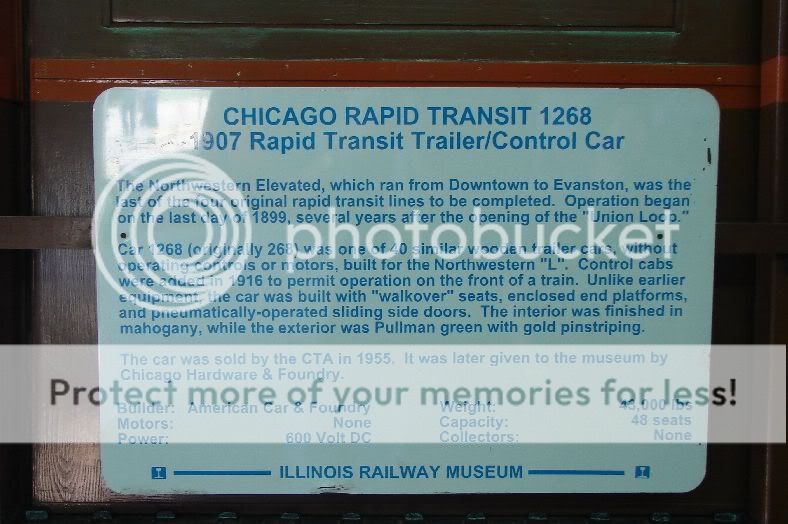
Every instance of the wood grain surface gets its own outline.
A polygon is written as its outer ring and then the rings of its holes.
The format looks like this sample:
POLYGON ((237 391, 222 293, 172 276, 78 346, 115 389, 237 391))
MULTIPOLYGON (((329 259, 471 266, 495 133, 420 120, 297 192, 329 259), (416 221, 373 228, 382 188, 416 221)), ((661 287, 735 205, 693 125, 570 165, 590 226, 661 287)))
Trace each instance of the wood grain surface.
POLYGON ((188 9, 177 10, 178 1, 141 1, 79 0, 79 10, 68 0, 30 0, 32 56, 36 58, 232 58, 281 59, 463 60, 739 64, 760 63, 759 34, 759 5, 751 0, 634 0, 468 1, 423 0, 418 2, 282 1, 218 2, 214 0, 190 0, 188 9), (314 23, 326 6, 338 6, 339 26, 325 20, 314 23), (478 27, 463 25, 471 18, 499 24, 478 27), (503 18, 509 23, 530 23, 544 26, 534 28, 499 25, 503 18), (667 15, 675 5, 674 29, 664 27, 667 15), (365 23, 383 17, 406 25, 365 23), (653 17, 649 27, 626 27, 643 23, 644 15, 653 17), (242 20, 258 21, 262 25, 234 24, 242 13, 242 20), (598 28, 603 11, 613 22, 598 28), (506 10, 488 8, 492 5, 507 6, 506 10))
POLYGON ((295 2, 291 0, 269 0, 262 4, 254 0, 236 0, 232 2, 218 2, 207 0, 111 0, 110 21, 112 25, 123 24, 153 25, 166 24, 202 24, 211 25, 232 24, 242 26, 371 26, 376 29, 391 26, 421 26, 444 27, 456 26, 504 28, 514 27, 601 30, 619 29, 664 30, 676 31, 681 23, 678 10, 679 0, 658 1, 648 0, 586 0, 582 3, 575 0, 538 0, 522 1, 500 0, 422 0, 418 2, 393 2, 386 0, 314 0, 307 2, 295 2))
MULTIPOLYGON (((318 1, 305 8, 306 2, 235 2, 231 8, 217 9, 218 2, 196 0, 184 11, 182 1, 80 0, 80 9, 64 0, 29 0, 34 103, 31 109, 33 213, 41 216, 90 217, 93 205, 93 179, 91 101, 102 90, 115 84, 170 85, 326 85, 328 75, 351 86, 408 81, 406 71, 385 63, 377 69, 368 62, 408 61, 424 83, 435 82, 494 85, 496 74, 501 83, 549 83, 550 70, 538 62, 577 64, 557 84, 621 85, 613 66, 595 78, 584 62, 668 66, 652 85, 679 83, 683 66, 711 75, 705 80, 680 84, 706 86, 723 102, 717 220, 721 222, 754 222, 764 218, 763 199, 775 200, 767 175, 758 172, 761 127, 766 122, 761 111, 761 61, 774 58, 780 52, 761 53, 761 5, 750 0, 666 0, 618 2, 610 0, 509 2, 486 0, 477 2, 429 0, 422 11, 412 6, 393 12, 393 3, 376 2, 318 1), (297 70, 278 70, 260 61, 282 61, 297 70), (237 60, 247 61, 238 80, 237 60), (443 67, 427 61, 457 61, 443 67), (535 63, 531 78, 524 63, 535 63), (521 62, 504 68, 503 62, 521 62)), ((438 515, 484 512, 489 515, 523 515, 530 512, 587 515, 596 511, 627 515, 666 512, 691 515, 749 511, 754 505, 753 493, 761 480, 760 458, 747 446, 710 446, 707 479, 694 493, 670 495, 605 495, 365 496, 188 496, 142 497, 113 494, 101 483, 98 447, 90 445, 47 445, 34 448, 33 491, 36 504, 61 512, 81 512, 110 507, 115 511, 131 513, 171 509, 178 513, 221 511, 276 513, 286 511, 333 515, 349 512, 390 515, 411 512, 438 515)), ((33 272, 33 335, 38 342, 91 343, 96 341, 95 265, 89 250, 50 249, 37 252, 33 272)), ((786 273, 778 274, 774 252, 760 259, 735 243, 715 259, 713 342, 748 343, 760 336, 758 321, 765 303, 787 315, 786 293, 765 295, 764 271, 771 275, 767 283, 786 289, 786 273)))

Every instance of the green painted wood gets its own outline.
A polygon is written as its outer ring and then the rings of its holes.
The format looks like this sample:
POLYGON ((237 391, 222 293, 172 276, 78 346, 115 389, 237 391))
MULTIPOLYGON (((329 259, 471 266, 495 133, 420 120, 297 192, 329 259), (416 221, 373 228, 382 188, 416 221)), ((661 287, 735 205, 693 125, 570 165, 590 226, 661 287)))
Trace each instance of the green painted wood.
POLYGON ((387 26, 411 25, 428 26, 466 26, 605 28, 660 28, 673 30, 676 19, 677 0, 658 1, 650 0, 587 0, 581 3, 574 0, 422 0, 410 2, 393 2, 389 0, 270 0, 232 0, 221 2, 206 0, 111 0, 111 20, 113 24, 126 23, 149 24, 184 23, 214 24, 307 26, 374 25, 387 26))
MULTIPOLYGON (((601 18, 589 5, 601 5, 604 0, 560 0, 565 8, 557 21, 544 21, 555 14, 549 2, 538 0, 526 14, 525 2, 505 2, 522 11, 519 17, 510 17, 511 11, 490 12, 487 6, 504 0, 454 1, 465 9, 445 12, 448 24, 440 17, 416 14, 411 6, 422 2, 392 2, 384 11, 352 10, 345 0, 339 0, 342 25, 310 24, 317 16, 294 6, 277 13, 265 13, 266 8, 287 5, 288 1, 254 2, 258 7, 240 18, 240 13, 219 17, 208 4, 227 6, 232 2, 194 0, 194 14, 170 13, 183 21, 200 20, 207 23, 174 23, 164 19, 164 5, 185 0, 164 0, 147 15, 143 10, 155 0, 141 0, 131 13, 133 0, 122 0, 128 11, 113 14, 111 0, 79 0, 79 9, 75 9, 75 0, 30 0, 33 58, 194 58, 468 60, 598 62, 718 63, 748 64, 759 63, 759 8, 753 0, 659 0, 627 2, 619 11, 632 10, 629 14, 617 13, 607 27, 593 27, 601 18), (676 1, 675 23, 666 30, 664 15, 676 1), (514 27, 510 24, 527 23, 531 16, 544 27, 514 27), (635 27, 653 13, 659 13, 651 27, 635 27), (472 18, 496 25, 456 25, 472 18), (430 21, 432 25, 400 25, 416 19, 430 21), (231 24, 240 20, 257 20, 260 24, 231 24), (117 23, 136 16, 140 23, 117 23), (371 24, 364 21, 385 19, 389 23, 371 24), (218 17, 214 23, 207 22, 212 11, 218 17), (266 25, 265 20, 277 20, 280 25, 266 25), (396 17, 391 12, 404 8, 396 17)), ((366 2, 352 2, 358 6, 366 2)))

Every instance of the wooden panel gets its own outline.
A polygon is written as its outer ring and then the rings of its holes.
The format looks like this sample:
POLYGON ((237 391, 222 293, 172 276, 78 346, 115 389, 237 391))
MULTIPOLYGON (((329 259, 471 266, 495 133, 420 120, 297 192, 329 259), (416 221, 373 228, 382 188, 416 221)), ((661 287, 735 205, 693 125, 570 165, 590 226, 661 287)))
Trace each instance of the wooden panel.
POLYGON ((90 104, 34 104, 31 110, 32 144, 31 166, 33 183, 33 215, 68 216, 92 216, 94 202, 93 187, 92 110, 90 104))
MULTIPOLYGON (((491 0, 440 2, 415 2, 270 1, 282 9, 266 12, 247 1, 123 0, 80 0, 80 8, 61 0, 31 0, 33 56, 45 58, 117 58, 140 59, 192 57, 290 60, 294 59, 463 60, 466 72, 449 82, 468 82, 468 66, 480 67, 475 83, 489 82, 490 69, 475 61, 642 62, 707 64, 756 64, 761 60, 758 44, 758 2, 747 0, 662 0, 621 2, 595 0, 510 2, 491 0)), ((582 514, 605 510, 614 514, 643 514, 660 511, 696 515, 749 509, 745 483, 753 476, 746 447, 711 446, 707 481, 694 493, 674 495, 577 495, 389 497, 260 497, 131 497, 110 493, 101 481, 97 446, 36 446, 34 494, 38 505, 80 511, 107 507, 126 512, 172 509, 180 513, 216 510, 283 512, 288 511, 335 515, 344 511, 393 515, 412 511, 458 515, 480 511, 490 514, 524 514, 531 511, 582 514)), ((90 103, 62 103, 63 97, 35 105, 33 115, 35 212, 45 215, 90 216, 93 198, 90 103)), ((36 260, 35 332, 40 342, 96 342, 94 262, 89 251, 52 250, 39 253, 36 260)), ((722 116, 718 220, 753 220, 756 208, 754 167, 758 118, 750 99, 757 86, 748 80, 747 86, 715 86, 717 98, 735 89, 738 97, 747 88, 746 105, 728 105, 722 116)), ((753 339, 754 302, 752 257, 718 257, 713 336, 715 342, 747 342, 753 339)), ((325 84, 324 78, 262 79, 262 83, 325 84)), ((70 85, 101 87, 100 81, 83 72, 70 85)), ((545 82, 544 70, 529 78, 516 74, 507 82, 545 82)), ((65 82, 49 72, 46 88, 55 93, 65 82)), ((325 64, 303 62, 303 76, 324 70, 325 64)), ((435 63, 422 63, 426 82, 434 82, 435 63)), ((369 69, 348 82, 374 82, 369 69)), ((610 84, 612 77, 603 75, 599 83, 610 84)), ((402 81, 396 66, 388 72, 402 81)), ((226 75, 211 82, 227 84, 226 75)), ((659 81, 670 84, 672 73, 659 81)), ((151 71, 141 62, 143 76, 151 71)), ((589 82, 582 71, 575 76, 589 82)), ((170 78, 179 71, 168 69, 170 78)))
POLYGON ((754 314, 755 286, 755 256, 749 255, 729 256, 715 257, 712 323, 712 343, 719 344, 751 344, 754 337, 754 328, 751 320, 754 314))
POLYGON ((0 100, 19 100, 22 96, 22 77, 19 73, 22 69, 22 30, 21 17, 22 3, 17 0, 7 0, 0 2, 0 100))
POLYGON ((756 219, 756 182, 757 176, 755 170, 758 154, 758 138, 759 110, 730 110, 721 112, 718 185, 717 192, 717 213, 718 221, 747 221, 756 219))
POLYGON ((43 249, 91 249, 91 217, 53 217, 31 216, 0 216, 0 250, 43 249))
POLYGON ((304 59, 447 60, 645 62, 729 64, 759 63, 759 4, 750 0, 635 0, 528 0, 456 0, 439 13, 436 6, 447 5, 447 0, 402 2, 322 0, 316 2, 275 0, 272 5, 284 6, 282 12, 265 12, 259 7, 243 13, 245 1, 124 0, 113 9, 110 0, 80 0, 80 9, 63 0, 30 0, 33 57, 53 58, 184 58, 247 58, 281 60, 304 59), (339 6, 336 19, 327 20, 323 6, 339 6), (675 26, 668 20, 675 9, 675 26), (246 14, 259 24, 248 24, 246 14), (180 11, 170 7, 189 5, 180 11), (341 9, 351 4, 358 7, 341 9))
POLYGON ((404 25, 435 26, 467 26, 597 28, 650 28, 673 29, 676 25, 676 0, 586 0, 582 3, 575 0, 422 0, 407 2, 393 2, 389 0, 268 0, 234 0, 219 2, 211 0, 111 0, 111 23, 116 24, 131 23, 152 25, 166 23, 234 24, 246 26, 320 26, 361 25, 393 26, 404 25))
POLYGON ((21 167, 20 151, 22 146, 23 112, 19 103, 7 101, 0 99, 0 214, 22 214, 27 211, 26 200, 26 192, 27 184, 23 182, 20 171, 21 167))

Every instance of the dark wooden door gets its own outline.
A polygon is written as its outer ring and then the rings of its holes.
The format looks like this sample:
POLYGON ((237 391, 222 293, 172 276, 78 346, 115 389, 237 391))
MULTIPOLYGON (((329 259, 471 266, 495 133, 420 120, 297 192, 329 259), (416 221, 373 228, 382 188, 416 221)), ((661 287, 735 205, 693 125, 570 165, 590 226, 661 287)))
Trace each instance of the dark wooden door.
MULTIPOLYGON (((2 245, 36 249, 30 285, 33 340, 45 343, 96 343, 95 270, 89 247, 88 224, 93 207, 92 102, 99 93, 113 85, 234 86, 301 85, 697 86, 712 92, 722 107, 713 341, 717 343, 788 342, 788 288, 785 163, 785 0, 714 0, 430 0, 407 2, 324 0, 214 1, 206 0, 30 0, 28 14, 31 180, 33 214, 52 219, 5 221, 16 232, 2 245)), ((337 516, 347 512, 402 518, 408 511, 459 518, 474 513, 496 516, 523 516, 530 513, 587 516, 595 512, 643 517, 662 512, 713 519, 745 513, 762 520, 777 510, 766 489, 775 479, 776 450, 739 446, 710 446, 707 480, 693 493, 674 495, 365 496, 275 497, 130 497, 112 493, 102 485, 97 447, 48 445, 34 447, 32 504, 55 512, 111 509, 115 512, 151 512, 168 509, 181 513, 236 512, 275 514, 288 512, 337 516)), ((23 214, 11 206, 6 214, 23 214)), ((782 522, 775 512, 770 522, 782 522)))

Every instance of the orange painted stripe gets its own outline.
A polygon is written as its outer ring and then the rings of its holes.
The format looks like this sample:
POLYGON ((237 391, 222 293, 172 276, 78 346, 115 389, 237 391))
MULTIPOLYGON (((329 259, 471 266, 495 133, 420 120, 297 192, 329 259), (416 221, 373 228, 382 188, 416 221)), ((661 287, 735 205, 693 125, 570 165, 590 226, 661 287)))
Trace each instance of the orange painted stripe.
POLYGON ((735 65, 720 66, 702 65, 585 63, 516 63, 419 61, 415 62, 375 61, 337 61, 315 60, 285 61, 168 59, 164 60, 86 59, 34 59, 31 64, 33 78, 86 80, 94 79, 237 80, 310 80, 333 81, 351 80, 428 81, 458 81, 598 83, 609 83, 735 85, 750 86, 759 84, 759 66, 735 65))
POLYGON ((91 101, 106 89, 116 86, 310 86, 318 85, 359 86, 434 85, 493 86, 622 86, 700 87, 709 90, 724 108, 751 108, 760 106, 760 67, 749 65, 709 65, 566 63, 418 62, 364 61, 307 61, 211 60, 35 59, 31 63, 31 98, 38 101, 91 101))
MULTIPOLYGON (((394 86, 412 86, 419 85, 428 86, 503 87, 526 86, 579 87, 577 83, 567 84, 563 83, 471 82, 456 82, 434 81, 425 82, 407 81, 394 82, 346 81, 337 82, 317 81, 249 81, 243 82, 221 81, 111 80, 73 81, 42 80, 34 83, 32 87, 32 97, 33 101, 92 102, 105 90, 114 87, 261 87, 284 86, 288 87, 309 86, 369 86, 373 87, 394 86)), ((704 88, 716 98, 722 109, 740 109, 757 108, 760 104, 760 92, 758 87, 728 86, 691 86, 704 88)), ((642 84, 628 84, 627 87, 690 87, 685 84, 654 85, 642 84)), ((582 87, 609 87, 611 83, 583 84, 582 87)))

